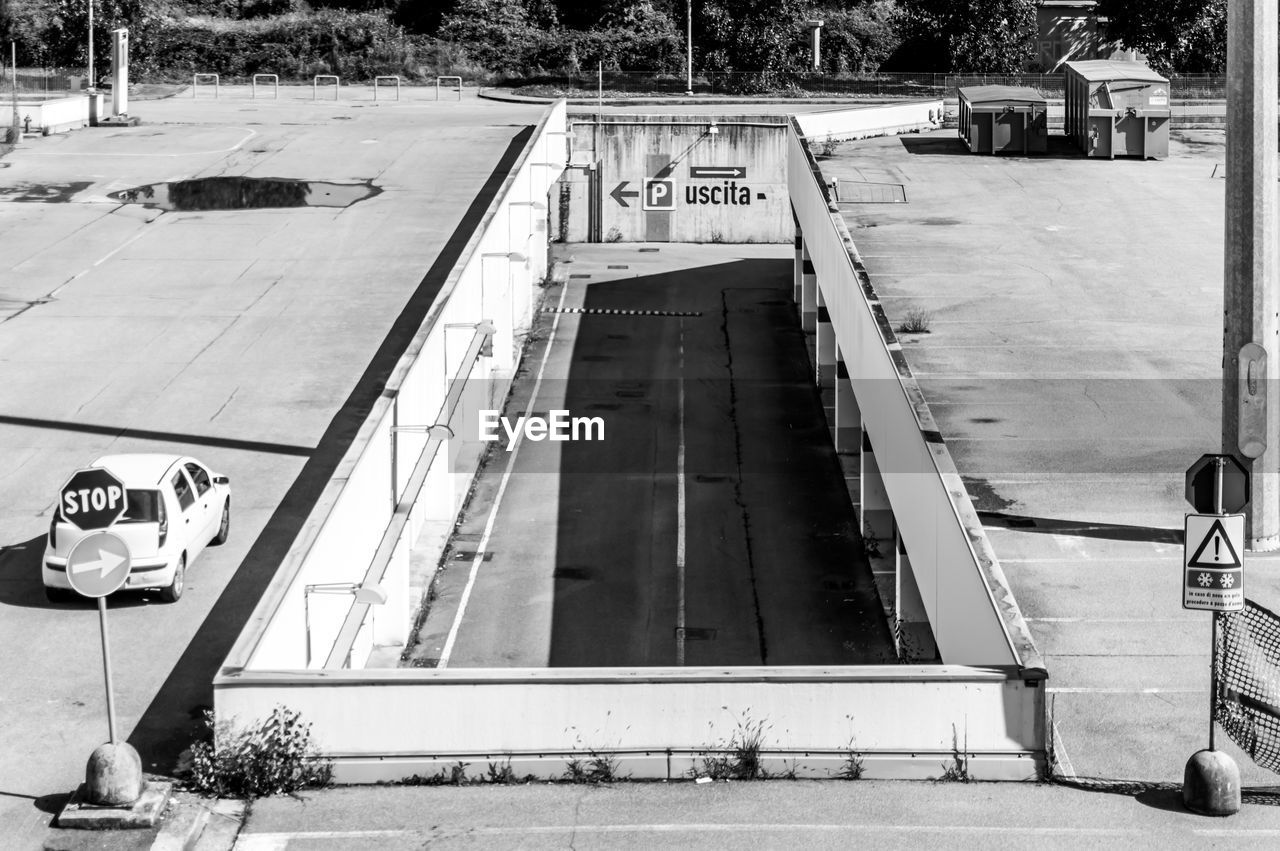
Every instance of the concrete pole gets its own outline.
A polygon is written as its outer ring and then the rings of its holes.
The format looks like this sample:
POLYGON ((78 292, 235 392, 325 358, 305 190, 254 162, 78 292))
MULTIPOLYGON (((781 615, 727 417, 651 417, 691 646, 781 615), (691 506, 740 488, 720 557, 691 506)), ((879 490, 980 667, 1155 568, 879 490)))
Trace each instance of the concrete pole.
POLYGON ((1280 370, 1278 269, 1277 166, 1277 8, 1274 0, 1230 0, 1228 19, 1224 321, 1222 452, 1237 455, 1252 474, 1252 493, 1246 519, 1246 543, 1248 550, 1268 551, 1280 548, 1280 399, 1270 400, 1263 419, 1256 413, 1257 395, 1250 396, 1247 383, 1241 380, 1241 348, 1253 341, 1266 351, 1266 372, 1280 370), (1245 422, 1257 422, 1248 458, 1241 449, 1242 400, 1253 409, 1244 411, 1245 422))

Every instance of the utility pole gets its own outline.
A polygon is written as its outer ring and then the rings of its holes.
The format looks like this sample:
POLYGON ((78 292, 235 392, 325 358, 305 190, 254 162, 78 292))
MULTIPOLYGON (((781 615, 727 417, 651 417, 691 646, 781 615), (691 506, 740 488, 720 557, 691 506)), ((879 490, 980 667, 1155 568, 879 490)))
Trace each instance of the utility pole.
POLYGON ((686 0, 686 95, 690 97, 693 93, 692 82, 692 70, 693 66, 692 55, 692 0, 686 0))
POLYGON ((1269 372, 1280 372, 1280 309, 1277 190, 1277 12, 1275 0, 1229 0, 1228 13, 1224 317, 1222 424, 1223 452, 1238 456, 1252 474, 1252 494, 1246 517, 1246 547, 1257 552, 1280 549, 1280 399, 1268 401, 1269 372))

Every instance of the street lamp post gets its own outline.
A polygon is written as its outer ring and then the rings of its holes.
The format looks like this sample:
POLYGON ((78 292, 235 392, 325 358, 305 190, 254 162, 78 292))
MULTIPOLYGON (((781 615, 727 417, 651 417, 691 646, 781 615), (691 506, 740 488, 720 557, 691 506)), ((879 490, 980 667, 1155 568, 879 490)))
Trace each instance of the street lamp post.
POLYGON ((94 67, 94 0, 89 0, 88 7, 88 90, 91 92, 96 90, 96 81, 94 67))
POLYGON ((686 95, 690 97, 693 93, 692 86, 692 0, 686 0, 686 34, 687 38, 686 89, 686 95))

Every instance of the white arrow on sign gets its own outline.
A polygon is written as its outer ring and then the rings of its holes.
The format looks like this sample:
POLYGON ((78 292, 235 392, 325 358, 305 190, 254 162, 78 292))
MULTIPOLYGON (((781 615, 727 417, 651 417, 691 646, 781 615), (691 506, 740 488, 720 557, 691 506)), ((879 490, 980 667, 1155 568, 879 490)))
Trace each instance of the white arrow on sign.
POLYGON ((98 546, 98 556, 97 560, 83 562, 72 565, 70 570, 78 576, 96 571, 99 578, 105 578, 109 573, 117 568, 128 559, 98 546))

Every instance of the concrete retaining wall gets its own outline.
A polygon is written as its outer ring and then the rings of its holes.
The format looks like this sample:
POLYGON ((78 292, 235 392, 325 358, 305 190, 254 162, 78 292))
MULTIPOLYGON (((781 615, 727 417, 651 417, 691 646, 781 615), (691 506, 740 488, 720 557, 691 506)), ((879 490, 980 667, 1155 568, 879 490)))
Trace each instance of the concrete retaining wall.
POLYGON ((941 126, 944 118, 944 101, 940 98, 904 103, 796 114, 795 120, 801 134, 810 139, 850 140, 932 129, 941 126))
POLYGON ((578 117, 573 120, 573 168, 566 174, 569 218, 565 220, 560 235, 565 241, 727 243, 786 243, 792 239, 786 184, 785 140, 788 130, 785 116, 674 116, 670 115, 578 117))
MULTIPOLYGON (((40 130, 46 134, 66 131, 90 126, 90 97, 96 97, 100 105, 103 95, 92 95, 83 94, 28 102, 18 101, 19 121, 25 126, 26 120, 29 116, 31 131, 40 130)), ((101 114, 101 105, 98 113, 101 114)))

